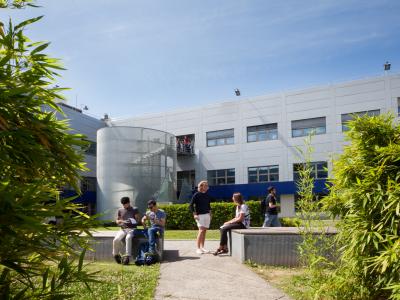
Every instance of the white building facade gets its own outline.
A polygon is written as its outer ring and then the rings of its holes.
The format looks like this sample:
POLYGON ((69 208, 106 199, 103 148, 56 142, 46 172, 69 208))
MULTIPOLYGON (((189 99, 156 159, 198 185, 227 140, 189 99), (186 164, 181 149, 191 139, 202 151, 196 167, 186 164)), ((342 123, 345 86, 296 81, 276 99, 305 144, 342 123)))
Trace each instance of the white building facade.
POLYGON ((343 131, 346 130, 345 122, 352 118, 351 114, 358 113, 374 115, 390 112, 397 116, 399 111, 400 93, 400 74, 385 76, 347 82, 295 91, 291 91, 205 106, 204 107, 173 111, 120 120, 111 120, 109 126, 134 126, 162 130, 173 134, 178 137, 177 148, 182 147, 184 136, 189 137, 189 151, 178 156, 177 170, 178 178, 178 190, 182 189, 182 182, 187 181, 194 185, 201 180, 208 179, 210 186, 210 192, 216 199, 227 199, 235 192, 241 192, 248 200, 264 196, 269 185, 277 186, 281 204, 281 216, 290 216, 294 214, 294 202, 296 191, 294 180, 297 174, 296 170, 303 161, 296 148, 304 146, 304 139, 310 131, 315 133, 312 139, 313 152, 312 157, 316 180, 317 192, 324 193, 324 183, 331 170, 330 161, 333 155, 340 153, 345 142, 343 131))
MULTIPOLYGON (((103 121, 85 114, 81 110, 63 103, 58 103, 64 114, 64 115, 57 113, 57 119, 68 119, 71 130, 71 133, 78 134, 83 134, 90 145, 85 152, 85 158, 86 166, 88 170, 80 173, 81 177, 80 184, 82 194, 76 199, 76 202, 80 202, 85 206, 86 210, 89 214, 94 214, 96 211, 96 192, 97 188, 96 162, 97 144, 96 135, 98 130, 106 126, 105 122, 103 121)), ((75 191, 65 188, 63 195, 65 197, 74 196, 76 195, 75 191)))

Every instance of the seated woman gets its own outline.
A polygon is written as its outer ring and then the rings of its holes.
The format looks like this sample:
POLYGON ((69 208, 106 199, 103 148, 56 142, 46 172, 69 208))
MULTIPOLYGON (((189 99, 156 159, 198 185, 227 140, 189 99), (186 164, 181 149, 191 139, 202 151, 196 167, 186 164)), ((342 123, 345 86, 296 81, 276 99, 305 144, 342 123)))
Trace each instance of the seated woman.
POLYGON ((228 232, 232 229, 247 229, 250 225, 250 212, 248 206, 244 204, 242 195, 239 193, 234 193, 232 199, 236 205, 236 213, 234 218, 224 223, 220 228, 220 233, 221 235, 219 248, 212 254, 216 255, 221 254, 228 253, 227 242, 227 236, 228 232))

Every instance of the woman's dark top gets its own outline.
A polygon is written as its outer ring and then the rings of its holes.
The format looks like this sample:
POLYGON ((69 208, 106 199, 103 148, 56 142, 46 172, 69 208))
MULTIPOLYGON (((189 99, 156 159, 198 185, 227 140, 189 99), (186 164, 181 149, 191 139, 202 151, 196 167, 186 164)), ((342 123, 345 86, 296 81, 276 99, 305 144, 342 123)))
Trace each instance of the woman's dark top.
POLYGON ((197 214, 206 214, 210 212, 211 210, 210 201, 211 203, 211 198, 207 193, 197 192, 193 195, 189 206, 191 213, 195 212, 197 214))

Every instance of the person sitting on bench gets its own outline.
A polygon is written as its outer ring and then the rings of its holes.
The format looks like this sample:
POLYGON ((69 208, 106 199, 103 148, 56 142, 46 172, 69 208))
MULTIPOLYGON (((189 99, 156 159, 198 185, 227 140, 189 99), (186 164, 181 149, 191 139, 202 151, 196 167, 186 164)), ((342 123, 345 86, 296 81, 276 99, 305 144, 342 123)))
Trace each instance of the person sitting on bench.
POLYGON ((113 248, 112 253, 116 262, 120 264, 121 262, 125 265, 129 264, 129 258, 132 257, 132 240, 135 233, 135 229, 140 219, 139 212, 138 208, 131 206, 129 197, 122 197, 120 201, 123 207, 117 210, 117 217, 116 221, 117 225, 121 227, 120 231, 117 233, 113 241, 113 248), (125 239, 125 255, 121 258, 119 251, 121 247, 123 239, 125 239))
POLYGON ((158 209, 157 204, 155 200, 148 200, 148 210, 142 219, 142 223, 145 229, 146 225, 146 220, 150 220, 150 227, 148 228, 149 248, 149 252, 155 254, 155 249, 156 233, 163 234, 166 220, 166 215, 164 211, 160 209, 158 209))
POLYGON ((224 223, 220 228, 220 245, 218 249, 212 254, 216 255, 221 254, 228 253, 227 241, 228 239, 227 235, 230 230, 235 229, 247 229, 250 225, 250 212, 248 206, 244 202, 241 193, 234 193, 232 199, 236 206, 236 213, 234 218, 224 223))

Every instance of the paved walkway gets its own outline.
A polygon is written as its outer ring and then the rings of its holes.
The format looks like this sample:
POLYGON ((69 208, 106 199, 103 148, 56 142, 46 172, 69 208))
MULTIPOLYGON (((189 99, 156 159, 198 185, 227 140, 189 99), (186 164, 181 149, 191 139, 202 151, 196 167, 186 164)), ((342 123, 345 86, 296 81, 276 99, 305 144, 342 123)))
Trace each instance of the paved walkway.
MULTIPOLYGON (((237 262, 231 257, 226 255, 216 257, 211 254, 205 254, 199 255, 195 253, 195 241, 172 241, 168 240, 164 242, 164 260, 161 266, 161 273, 155 297, 156 300, 166 299, 199 300, 230 300, 257 299, 268 300, 272 299, 289 300, 290 298, 278 289, 273 287, 245 266, 237 262)), ((206 248, 214 250, 218 247, 219 241, 207 241, 206 248)))

